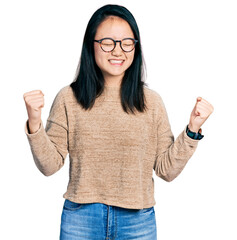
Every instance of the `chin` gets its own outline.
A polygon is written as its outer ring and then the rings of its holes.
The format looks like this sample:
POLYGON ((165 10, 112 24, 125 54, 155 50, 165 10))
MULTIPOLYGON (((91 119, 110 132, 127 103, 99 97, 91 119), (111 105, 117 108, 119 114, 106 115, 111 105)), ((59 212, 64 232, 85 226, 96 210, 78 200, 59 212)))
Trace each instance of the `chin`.
POLYGON ((119 76, 123 77, 125 73, 125 71, 110 71, 105 74, 108 76, 115 77, 119 77, 119 76))

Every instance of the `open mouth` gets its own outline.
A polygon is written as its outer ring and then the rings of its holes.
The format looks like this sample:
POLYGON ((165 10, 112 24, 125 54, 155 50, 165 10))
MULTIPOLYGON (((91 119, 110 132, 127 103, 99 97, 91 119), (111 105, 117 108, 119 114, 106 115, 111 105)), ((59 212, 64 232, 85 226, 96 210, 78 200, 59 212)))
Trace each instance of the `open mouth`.
POLYGON ((110 62, 110 64, 114 65, 118 65, 119 66, 123 64, 124 60, 116 60, 112 59, 108 61, 110 62))

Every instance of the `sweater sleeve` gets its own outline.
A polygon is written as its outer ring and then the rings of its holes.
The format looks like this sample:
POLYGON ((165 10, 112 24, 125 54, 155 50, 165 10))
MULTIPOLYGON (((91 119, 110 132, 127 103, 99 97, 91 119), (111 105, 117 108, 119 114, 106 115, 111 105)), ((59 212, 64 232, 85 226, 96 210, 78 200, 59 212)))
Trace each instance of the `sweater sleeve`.
POLYGON ((199 140, 192 139, 186 134, 186 127, 177 138, 176 141, 173 136, 167 114, 165 107, 161 98, 159 96, 158 103, 158 112, 157 117, 158 121, 157 126, 157 152, 156 157, 153 168, 155 171, 156 175, 169 182, 176 178, 180 174, 184 167, 195 151, 199 140))
POLYGON ((28 128, 28 120, 26 121, 25 126, 25 132, 27 136, 30 146, 34 161, 39 170, 46 176, 50 176, 56 172, 64 165, 64 161, 67 155, 68 151, 68 128, 66 110, 63 94, 63 90, 61 90, 56 96, 51 107, 45 129, 42 120, 41 121, 40 127, 37 132, 30 134, 28 128))

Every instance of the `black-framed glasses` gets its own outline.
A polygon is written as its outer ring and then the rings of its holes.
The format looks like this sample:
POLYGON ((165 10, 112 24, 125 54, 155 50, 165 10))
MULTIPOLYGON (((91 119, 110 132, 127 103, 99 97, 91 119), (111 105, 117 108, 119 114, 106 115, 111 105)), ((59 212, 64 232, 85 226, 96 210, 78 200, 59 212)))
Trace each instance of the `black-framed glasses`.
POLYGON ((130 52, 134 49, 136 44, 139 41, 132 38, 125 38, 121 40, 115 40, 111 38, 103 38, 99 40, 93 40, 96 42, 100 43, 100 45, 101 49, 105 52, 111 52, 115 49, 117 41, 118 43, 119 41, 121 49, 125 52, 130 52))

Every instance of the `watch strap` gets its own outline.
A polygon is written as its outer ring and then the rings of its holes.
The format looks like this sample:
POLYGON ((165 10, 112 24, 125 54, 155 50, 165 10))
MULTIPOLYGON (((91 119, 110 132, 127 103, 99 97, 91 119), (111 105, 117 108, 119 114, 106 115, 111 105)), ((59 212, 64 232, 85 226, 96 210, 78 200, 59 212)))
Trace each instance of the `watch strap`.
POLYGON ((201 129, 198 130, 200 131, 196 132, 198 133, 190 131, 188 127, 188 126, 187 124, 186 131, 187 135, 191 138, 195 140, 200 140, 205 136, 201 134, 201 129))

